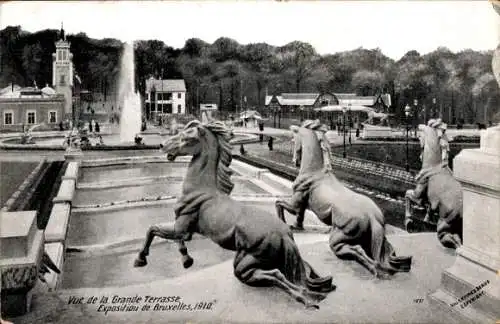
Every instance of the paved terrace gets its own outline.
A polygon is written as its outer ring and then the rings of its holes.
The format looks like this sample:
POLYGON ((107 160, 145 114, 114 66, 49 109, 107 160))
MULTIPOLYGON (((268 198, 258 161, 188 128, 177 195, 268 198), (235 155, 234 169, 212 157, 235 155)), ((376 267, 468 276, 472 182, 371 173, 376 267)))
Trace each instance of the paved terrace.
MULTIPOLYGON (((232 261, 228 261, 197 271, 186 270, 183 276, 143 284, 120 287, 90 288, 59 291, 55 293, 36 294, 33 301, 33 311, 26 316, 12 319, 15 323, 183 323, 190 322, 249 323, 454 323, 453 318, 430 304, 427 297, 439 287, 440 273, 454 262, 454 253, 441 247, 434 234, 418 234, 394 235, 389 237, 399 254, 414 255, 412 272, 396 274, 391 280, 374 279, 364 268, 354 262, 338 260, 328 248, 326 234, 296 234, 296 239, 303 256, 322 274, 332 274, 338 289, 321 302, 319 310, 308 310, 275 288, 253 288, 242 284, 233 276, 232 261), (145 296, 180 296, 183 303, 193 305, 201 301, 214 303, 211 310, 185 311, 152 310, 156 302, 147 310, 141 311, 145 296), (111 299, 113 296, 128 297, 141 296, 143 300, 138 311, 126 312, 98 312, 102 295, 111 299), (98 298, 97 304, 68 305, 70 296, 84 297, 84 304, 92 295, 98 298)), ((143 269, 126 269, 132 280, 136 272, 147 271, 147 267, 143 269)), ((150 257, 150 263, 155 263, 155 257, 150 257)), ((179 263, 178 257, 171 262, 179 263)), ((176 303, 158 303, 164 305, 176 303)))

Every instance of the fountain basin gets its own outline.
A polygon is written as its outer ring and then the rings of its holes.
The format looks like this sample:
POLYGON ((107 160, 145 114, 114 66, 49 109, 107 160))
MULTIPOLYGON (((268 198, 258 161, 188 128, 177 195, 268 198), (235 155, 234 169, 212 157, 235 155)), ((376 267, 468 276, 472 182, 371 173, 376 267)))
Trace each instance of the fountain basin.
MULTIPOLYGON (((128 142, 122 142, 119 134, 101 134, 103 139, 104 145, 94 145, 81 147, 83 151, 90 151, 133 150, 158 149, 160 144, 170 136, 167 132, 160 132, 154 133, 149 132, 139 134, 143 139, 142 144, 138 145, 132 141, 128 142)), ((67 149, 64 145, 65 136, 61 131, 60 135, 48 134, 33 134, 34 144, 21 144, 21 136, 16 136, 0 139, 0 149, 9 150, 63 150, 67 149)), ((235 133, 231 141, 232 144, 249 143, 258 141, 258 136, 251 134, 239 133, 235 133)))

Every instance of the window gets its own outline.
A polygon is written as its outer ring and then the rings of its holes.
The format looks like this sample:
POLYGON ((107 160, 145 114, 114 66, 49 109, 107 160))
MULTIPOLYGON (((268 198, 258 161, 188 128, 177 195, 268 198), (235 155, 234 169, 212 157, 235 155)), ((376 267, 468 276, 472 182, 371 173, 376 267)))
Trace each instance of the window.
POLYGON ((182 93, 178 93, 178 97, 177 95, 178 99, 180 99, 182 98, 182 93))
POLYGON ((49 111, 48 116, 48 122, 51 123, 56 123, 57 119, 56 117, 57 115, 56 111, 49 111))
POLYGON ((27 124, 35 124, 36 122, 36 113, 34 111, 30 111, 28 112, 27 113, 27 124))
POLYGON ((163 93, 158 93, 157 96, 158 101, 162 101, 163 99, 163 93))
POLYGON ((64 75, 60 75, 60 85, 65 85, 65 76, 64 75))
POLYGON ((62 53, 59 49, 57 52, 57 60, 60 61, 62 60, 62 53))
POLYGON ((181 105, 179 105, 181 104, 177 105, 177 113, 179 113, 180 115, 181 111, 181 105))
POLYGON ((13 118, 13 112, 4 112, 4 125, 12 125, 14 123, 13 118))
POLYGON ((67 60, 67 51, 63 51, 63 60, 67 60))
POLYGON ((166 104, 164 105, 163 106, 163 113, 172 113, 172 104, 166 104))

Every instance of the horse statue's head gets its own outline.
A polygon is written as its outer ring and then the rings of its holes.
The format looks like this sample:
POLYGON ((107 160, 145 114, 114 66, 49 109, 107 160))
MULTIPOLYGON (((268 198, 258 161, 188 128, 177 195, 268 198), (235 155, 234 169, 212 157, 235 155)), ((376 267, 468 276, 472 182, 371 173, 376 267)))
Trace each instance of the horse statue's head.
POLYGON ((315 171, 318 169, 322 169, 324 164, 323 153, 320 143, 321 140, 324 140, 324 133, 329 129, 318 120, 305 120, 300 126, 292 125, 290 128, 294 135, 294 147, 293 152, 294 158, 301 161, 301 171, 315 171))
POLYGON ((440 119, 430 119, 427 125, 419 125, 420 134, 419 135, 420 144, 422 151, 421 156, 422 168, 432 167, 439 164, 448 162, 447 159, 449 150, 448 139, 445 133, 446 131, 446 124, 440 119))
POLYGON ((172 161, 179 156, 193 156, 186 180, 192 175, 192 178, 188 181, 203 182, 199 185, 209 185, 215 180, 218 189, 225 193, 229 194, 232 190, 234 185, 230 178, 232 172, 229 167, 232 160, 232 147, 229 141, 231 137, 231 132, 222 121, 212 121, 206 124, 202 124, 198 119, 190 122, 174 136, 170 137, 160 145, 160 150, 167 154, 167 158, 172 161))

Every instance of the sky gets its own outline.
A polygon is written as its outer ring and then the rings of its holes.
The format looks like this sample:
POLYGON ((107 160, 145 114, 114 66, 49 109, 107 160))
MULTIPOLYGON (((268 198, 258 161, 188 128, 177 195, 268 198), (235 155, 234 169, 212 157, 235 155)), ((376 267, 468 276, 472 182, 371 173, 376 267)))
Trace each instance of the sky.
POLYGON ((388 1, 292 1, 279 2, 270 0, 220 0, 216 1, 88 1, 46 2, 42 1, 0 2, 0 30, 10 25, 20 25, 25 31, 34 32, 45 29, 59 29, 63 21, 66 33, 73 34, 84 32, 91 38, 115 38, 125 41, 135 40, 158 39, 175 48, 182 48, 187 39, 195 37, 211 43, 220 37, 230 37, 242 44, 262 42, 277 46, 296 40, 307 42, 314 46, 318 53, 327 54, 359 48, 380 48, 385 55, 397 60, 410 50, 415 49, 423 55, 443 45, 456 52, 464 49, 493 50, 500 42, 500 16, 495 13, 490 2, 485 0, 465 1, 416 1, 412 0, 388 1))

